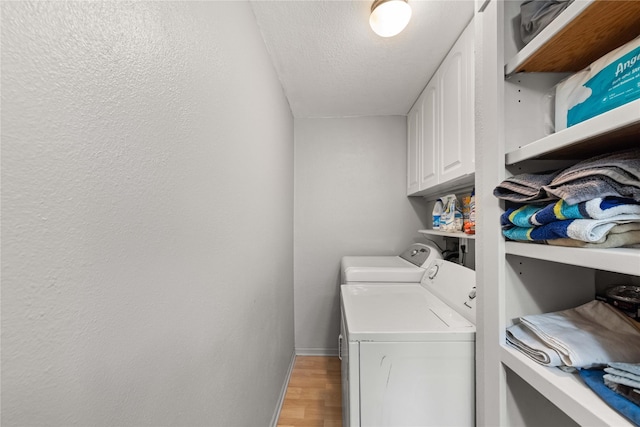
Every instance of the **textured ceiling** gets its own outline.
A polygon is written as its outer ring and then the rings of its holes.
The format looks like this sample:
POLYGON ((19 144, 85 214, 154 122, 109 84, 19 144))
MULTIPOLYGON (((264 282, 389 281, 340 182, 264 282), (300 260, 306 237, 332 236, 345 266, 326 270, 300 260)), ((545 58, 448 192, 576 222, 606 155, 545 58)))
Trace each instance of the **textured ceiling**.
POLYGON ((474 0, 409 0, 413 13, 410 23, 401 34, 387 39, 377 36, 369 27, 368 20, 372 1, 308 0, 282 1, 256 0, 251 2, 257 22, 295 117, 341 117, 375 115, 405 115, 473 15, 474 0))

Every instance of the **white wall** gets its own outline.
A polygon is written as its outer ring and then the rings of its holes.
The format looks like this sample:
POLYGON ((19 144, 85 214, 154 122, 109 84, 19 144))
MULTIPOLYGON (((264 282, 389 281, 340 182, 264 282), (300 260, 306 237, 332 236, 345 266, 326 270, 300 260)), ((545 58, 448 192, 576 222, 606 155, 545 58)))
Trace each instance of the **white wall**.
POLYGON ((423 198, 412 199, 406 198, 406 117, 401 116, 330 119, 295 119, 295 240, 294 249, 295 323, 296 351, 301 354, 337 353, 337 338, 339 331, 339 265, 343 255, 397 255, 411 243, 420 240, 417 230, 426 226, 427 215, 423 198))
POLYGON ((266 426, 271 422, 293 352, 293 119, 247 2, 2 2, 2 426, 164 426, 266 426))

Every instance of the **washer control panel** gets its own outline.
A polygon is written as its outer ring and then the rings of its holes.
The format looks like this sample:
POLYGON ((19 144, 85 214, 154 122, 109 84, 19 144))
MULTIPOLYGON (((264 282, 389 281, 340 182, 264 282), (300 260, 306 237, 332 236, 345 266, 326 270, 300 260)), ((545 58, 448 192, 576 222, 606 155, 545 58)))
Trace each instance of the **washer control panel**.
POLYGON ((401 258, 419 267, 427 267, 424 265, 431 254, 433 250, 429 246, 419 243, 413 244, 402 253, 400 255, 401 258))

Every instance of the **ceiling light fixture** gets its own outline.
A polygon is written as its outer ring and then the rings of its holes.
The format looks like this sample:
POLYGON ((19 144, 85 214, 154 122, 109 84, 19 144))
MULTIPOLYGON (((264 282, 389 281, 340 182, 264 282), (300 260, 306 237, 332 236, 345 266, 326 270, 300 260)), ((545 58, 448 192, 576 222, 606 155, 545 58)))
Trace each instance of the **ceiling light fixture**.
POLYGON ((369 22, 371 27, 375 33, 382 37, 391 37, 400 33, 407 25, 411 17, 412 11, 410 6, 406 0, 375 0, 372 5, 370 18, 369 22))

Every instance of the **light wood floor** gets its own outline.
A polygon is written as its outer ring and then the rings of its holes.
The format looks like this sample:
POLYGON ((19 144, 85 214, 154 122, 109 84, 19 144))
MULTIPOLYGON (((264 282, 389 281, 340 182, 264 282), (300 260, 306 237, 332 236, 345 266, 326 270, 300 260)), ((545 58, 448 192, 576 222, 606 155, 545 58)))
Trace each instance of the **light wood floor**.
POLYGON ((288 386, 278 422, 278 427, 342 427, 341 386, 341 371, 340 360, 336 357, 306 356, 297 356, 288 386))

